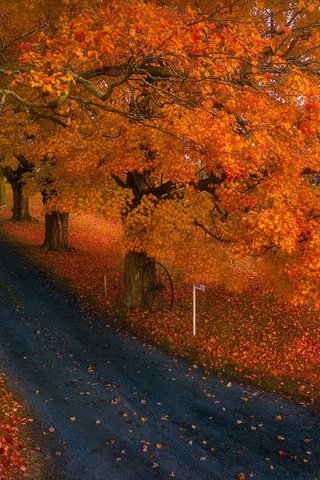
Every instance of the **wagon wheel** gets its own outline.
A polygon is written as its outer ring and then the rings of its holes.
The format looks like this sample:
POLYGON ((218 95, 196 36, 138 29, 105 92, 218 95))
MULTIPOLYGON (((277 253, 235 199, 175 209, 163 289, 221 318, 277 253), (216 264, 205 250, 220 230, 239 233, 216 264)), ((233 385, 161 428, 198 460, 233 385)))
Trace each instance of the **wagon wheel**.
POLYGON ((169 311, 172 309, 174 296, 173 283, 170 275, 168 271, 160 262, 150 261, 145 264, 142 276, 142 297, 144 306, 153 313, 157 311, 169 311))

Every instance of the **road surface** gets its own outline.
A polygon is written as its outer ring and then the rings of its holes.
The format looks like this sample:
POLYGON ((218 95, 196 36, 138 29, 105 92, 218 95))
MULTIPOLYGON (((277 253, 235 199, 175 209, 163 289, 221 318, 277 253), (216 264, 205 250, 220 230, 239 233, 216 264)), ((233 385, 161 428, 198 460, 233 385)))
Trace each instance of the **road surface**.
POLYGON ((234 480, 243 472, 246 479, 267 480, 277 479, 306 480, 320 480, 320 414, 255 389, 220 380, 213 376, 204 379, 200 370, 173 356, 169 356, 122 332, 117 332, 112 322, 84 311, 70 294, 63 291, 42 272, 31 266, 0 237, 0 368, 10 377, 10 387, 26 402, 42 431, 47 455, 58 467, 58 471, 47 469, 47 479, 72 480, 146 480, 175 478, 181 480, 234 480))

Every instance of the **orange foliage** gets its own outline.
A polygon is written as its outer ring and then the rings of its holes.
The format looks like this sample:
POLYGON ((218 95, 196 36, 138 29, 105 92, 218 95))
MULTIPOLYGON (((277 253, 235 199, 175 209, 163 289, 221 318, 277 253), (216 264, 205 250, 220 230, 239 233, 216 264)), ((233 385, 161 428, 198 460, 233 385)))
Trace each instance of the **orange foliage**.
POLYGON ((28 478, 27 471, 26 460, 24 456, 23 447, 19 437, 19 427, 26 422, 22 417, 19 411, 21 407, 12 397, 12 396, 5 386, 5 377, 0 373, 0 480, 13 480, 19 477, 20 478, 28 478))
POLYGON ((319 170, 319 85, 316 67, 319 57, 319 33, 316 27, 319 16, 319 6, 317 0, 293 0, 289 12, 285 0, 220 1, 213 12, 209 2, 201 2, 202 9, 164 6, 159 2, 137 0, 96 2, 92 8, 57 10, 50 28, 55 26, 54 33, 43 28, 20 46, 20 66, 14 72, 4 64, 3 75, 11 88, 2 91, 6 105, 2 115, 15 119, 0 135, 0 144, 22 152, 36 164, 33 174, 25 177, 27 192, 47 189, 47 210, 100 212, 122 220, 125 232, 124 243, 126 251, 146 252, 149 256, 161 258, 173 251, 182 259, 182 251, 190 278, 223 283, 228 274, 222 271, 226 263, 220 261, 220 242, 228 244, 229 265, 235 255, 265 255, 259 269, 266 275, 272 269, 280 279, 279 286, 290 285, 292 297, 296 305, 308 299, 317 305, 320 285, 319 265, 311 260, 320 256, 319 231, 319 191, 303 179, 303 172, 319 170), (191 239, 193 244, 185 248, 186 239, 191 239), (61 14, 64 22, 53 23, 61 14), (16 104, 22 110, 17 117, 16 104))

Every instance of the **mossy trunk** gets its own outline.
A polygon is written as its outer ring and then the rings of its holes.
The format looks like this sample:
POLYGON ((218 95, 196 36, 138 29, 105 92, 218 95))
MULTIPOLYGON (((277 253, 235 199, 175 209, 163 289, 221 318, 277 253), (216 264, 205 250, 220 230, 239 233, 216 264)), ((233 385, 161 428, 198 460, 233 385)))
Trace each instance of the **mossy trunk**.
POLYGON ((127 308, 131 310, 139 308, 144 309, 148 309, 150 304, 154 304, 154 298, 156 291, 154 287, 156 282, 155 275, 155 267, 153 259, 147 256, 146 252, 138 252, 130 251, 126 253, 124 271, 125 295, 125 301, 127 308))
POLYGON ((42 246, 44 249, 54 251, 66 251, 70 250, 68 239, 68 225, 69 215, 68 213, 54 212, 49 213, 45 214, 45 235, 44 242, 42 246))

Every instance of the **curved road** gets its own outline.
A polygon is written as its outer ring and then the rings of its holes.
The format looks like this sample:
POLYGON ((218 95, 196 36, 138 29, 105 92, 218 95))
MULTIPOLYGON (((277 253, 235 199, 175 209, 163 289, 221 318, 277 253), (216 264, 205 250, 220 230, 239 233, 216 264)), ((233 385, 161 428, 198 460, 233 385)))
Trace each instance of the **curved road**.
MULTIPOLYGON (((0 240, 0 365, 10 378, 11 386, 28 404, 46 436, 47 454, 57 461, 60 472, 54 479, 66 480, 143 480, 176 478, 180 480, 230 480, 238 478, 240 473, 257 480, 287 479, 298 480, 320 480, 320 414, 256 390, 235 384, 231 385, 212 376, 207 379, 203 378, 199 370, 174 357, 170 357, 132 337, 117 331, 111 323, 82 310, 72 296, 66 293, 11 249, 4 239, 0 240)), ((48 471, 47 478, 53 478, 48 471)))

